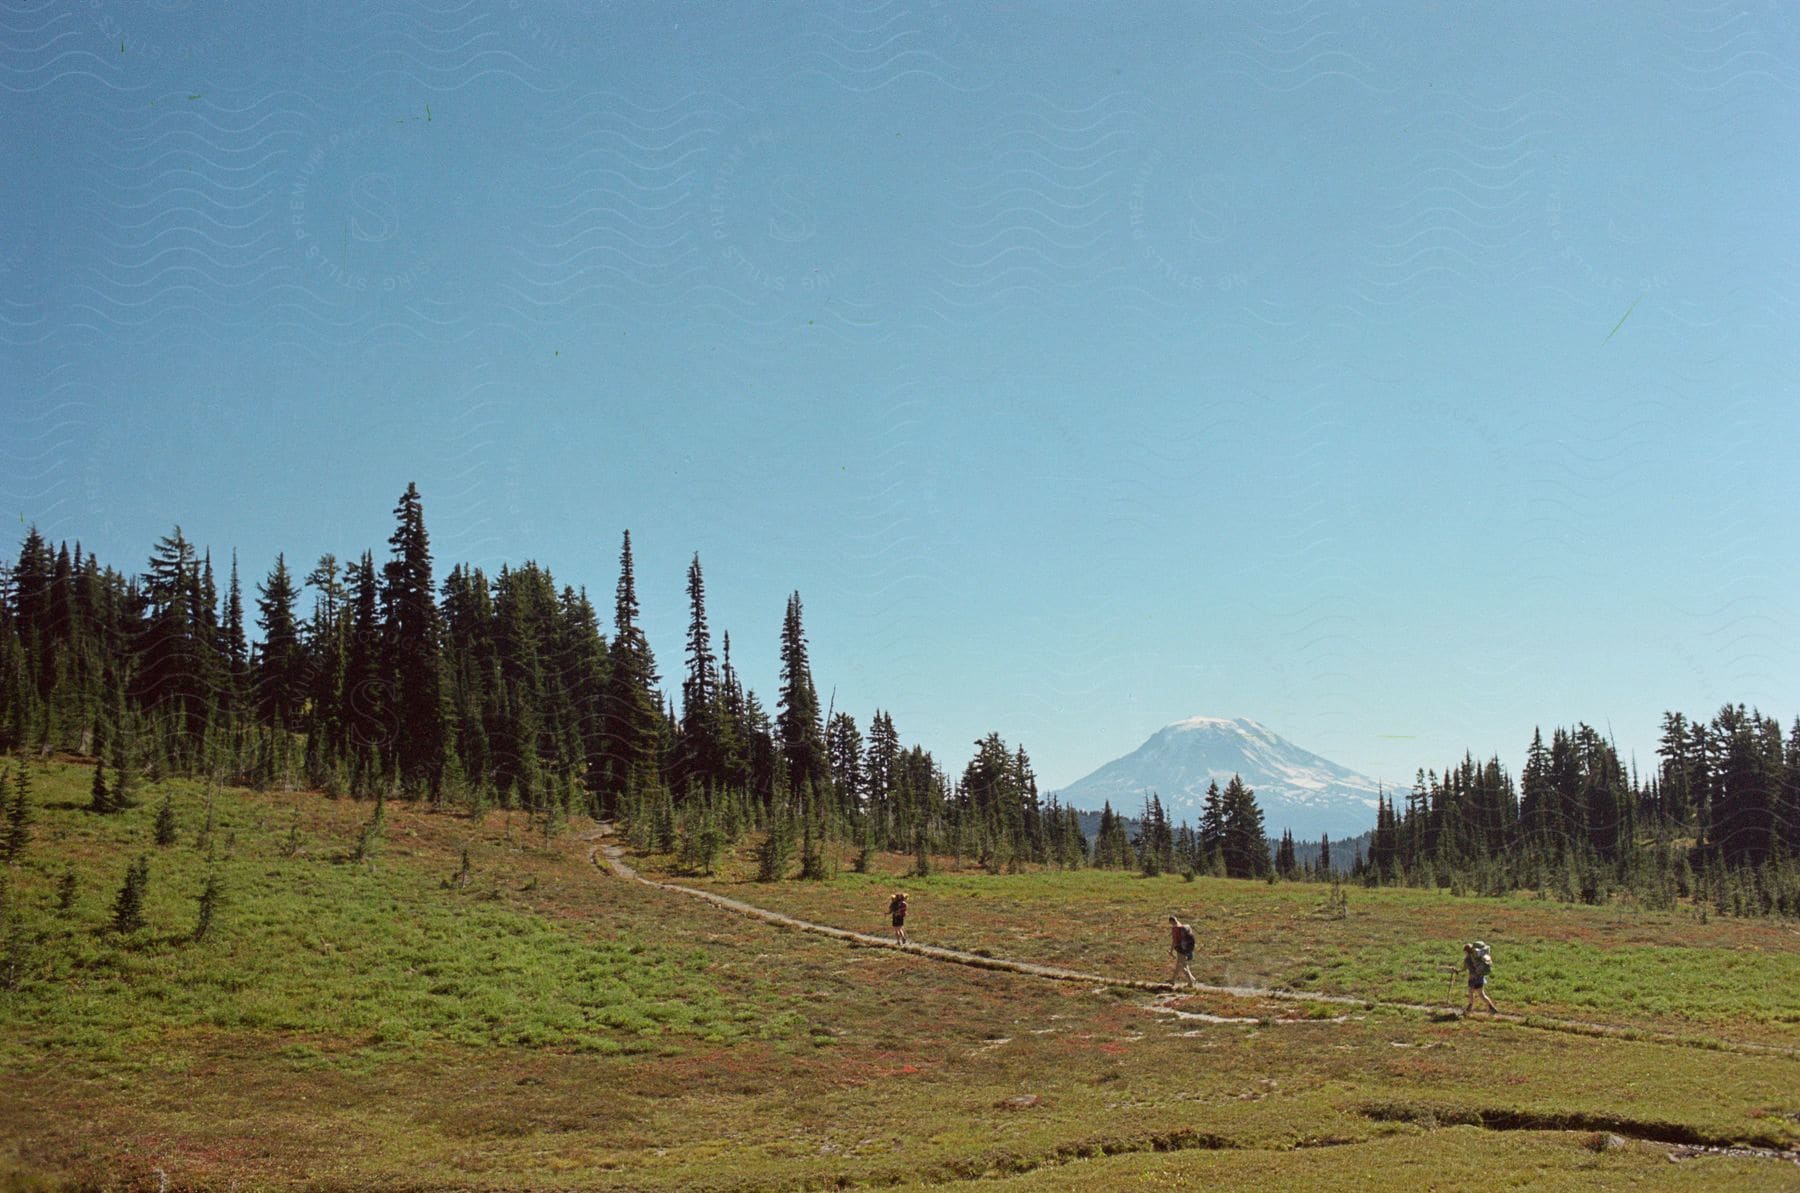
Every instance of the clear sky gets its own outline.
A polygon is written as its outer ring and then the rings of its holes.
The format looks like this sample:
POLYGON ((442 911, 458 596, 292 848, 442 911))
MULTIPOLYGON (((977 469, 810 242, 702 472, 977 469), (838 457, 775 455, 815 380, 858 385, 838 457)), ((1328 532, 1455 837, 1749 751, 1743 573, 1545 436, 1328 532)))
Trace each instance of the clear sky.
POLYGON ((418 482, 439 567, 536 559, 610 609, 620 530, 632 529, 646 624, 671 689, 678 682, 687 558, 701 554, 715 630, 729 629, 743 674, 772 703, 785 595, 802 592, 820 694, 866 723, 877 706, 955 772, 988 730, 1028 748, 1046 785, 1066 784, 1185 715, 1251 716, 1313 751, 1382 779, 1492 751, 1516 771, 1533 726, 1590 721, 1647 762, 1664 708, 1706 714, 1739 699, 1787 720, 1800 710, 1800 563, 1793 527, 1800 406, 1800 8, 1783 4, 1677 6, 1265 4, 611 4, 549 0, 273 5, 184 0, 0 2, 0 497, 6 514, 133 570, 172 524, 259 580, 281 550, 295 566, 384 546, 398 493, 418 482))

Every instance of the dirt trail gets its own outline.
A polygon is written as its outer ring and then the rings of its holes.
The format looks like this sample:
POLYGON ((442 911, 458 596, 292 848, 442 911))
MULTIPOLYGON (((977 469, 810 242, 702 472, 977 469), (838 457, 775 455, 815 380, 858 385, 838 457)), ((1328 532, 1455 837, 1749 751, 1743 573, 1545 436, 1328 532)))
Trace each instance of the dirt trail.
POLYGON ((779 925, 871 947, 887 948, 935 960, 986 969, 1010 971, 1048 979, 1116 987, 1127 987, 1162 992, 1174 989, 1167 983, 1107 977, 1078 971, 999 958, 958 950, 912 943, 902 944, 888 937, 866 934, 803 920, 711 892, 682 885, 645 878, 623 860, 624 846, 605 842, 606 831, 604 827, 588 857, 598 866, 601 858, 615 874, 661 890, 700 899, 726 909, 779 925))
MULTIPOLYGON (((777 925, 850 942, 863 947, 885 948, 937 961, 990 970, 1008 971, 1045 979, 1109 987, 1140 989, 1166 995, 1191 992, 1368 1009, 1381 1009, 1439 1016, 1454 1012, 1442 1006, 1378 1000, 1316 992, 1241 986, 1197 985, 1190 987, 1164 982, 1108 976, 908 942, 903 944, 888 937, 862 933, 803 920, 709 891, 643 877, 624 860, 625 846, 611 840, 611 825, 603 822, 595 832, 580 839, 593 842, 588 859, 596 866, 603 864, 617 875, 660 890, 702 900, 731 911, 777 925)), ((1776 1056, 1800 1060, 1800 1049, 1750 1042, 1693 1037, 1621 1025, 1503 1013, 1470 1015, 1474 1018, 1515 1027, 1762 1056, 1776 1056)))

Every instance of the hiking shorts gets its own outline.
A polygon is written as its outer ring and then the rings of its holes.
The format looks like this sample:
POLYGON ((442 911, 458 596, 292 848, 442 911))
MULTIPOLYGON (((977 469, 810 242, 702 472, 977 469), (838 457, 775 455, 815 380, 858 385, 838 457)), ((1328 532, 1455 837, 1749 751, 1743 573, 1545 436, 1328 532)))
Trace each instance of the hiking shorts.
POLYGON ((1472 990, 1478 990, 1484 988, 1487 980, 1486 976, 1471 976, 1468 982, 1468 988, 1472 990))
POLYGON ((892 917, 892 926, 895 928, 900 928, 904 926, 905 918, 905 914, 897 914, 892 917))

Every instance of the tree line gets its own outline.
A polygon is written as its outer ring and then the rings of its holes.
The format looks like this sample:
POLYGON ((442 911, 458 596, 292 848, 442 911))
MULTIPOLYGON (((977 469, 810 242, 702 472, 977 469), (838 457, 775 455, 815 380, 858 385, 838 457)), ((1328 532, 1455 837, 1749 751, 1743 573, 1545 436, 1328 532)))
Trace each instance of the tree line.
POLYGON ((1041 797, 1027 752, 990 733, 954 780, 924 747, 904 743, 890 713, 877 709, 863 728, 848 711, 822 709, 811 669, 801 595, 789 595, 780 625, 780 674, 770 709, 734 666, 729 631, 713 636, 699 556, 686 569, 688 620, 677 701, 663 694, 660 667, 642 628, 630 532, 623 533, 609 633, 586 590, 558 584, 549 569, 531 561, 494 574, 460 563, 438 584, 419 491, 410 484, 399 500, 386 554, 322 555, 304 571, 282 556, 248 593, 234 557, 224 569, 176 528, 156 542, 141 573, 105 566, 78 543, 53 546, 32 527, 12 565, 0 565, 0 750, 63 751, 96 757, 96 811, 127 804, 140 775, 195 774, 256 786, 315 787, 335 796, 425 799, 472 809, 517 808, 552 821, 577 812, 621 820, 640 840, 708 858, 752 828, 799 842, 802 865, 821 865, 823 842, 851 842, 865 861, 874 850, 957 855, 998 869, 1025 863, 1083 865, 1089 849, 1073 811, 1041 797))
POLYGON ((1198 827, 1171 821, 1157 792, 1148 793, 1135 823, 1113 810, 1109 801, 1104 805, 1096 835, 1093 863, 1098 867, 1136 869, 1150 877, 1165 873, 1243 878, 1301 877, 1301 868, 1293 863, 1291 836, 1284 834, 1283 845, 1272 858, 1262 813, 1250 788, 1234 775, 1222 791, 1216 782, 1210 783, 1203 800, 1198 827))
POLYGON ((1548 744, 1535 731, 1517 784, 1495 756, 1480 764, 1470 754, 1441 772, 1420 770, 1404 801, 1382 798, 1366 858, 1358 858, 1355 871, 1368 882, 1448 886, 1487 892, 1527 889, 1573 901, 1600 902, 1623 890, 1649 905, 1667 907, 1684 898, 1734 914, 1800 914, 1800 717, 1784 735, 1779 721, 1738 704, 1723 706, 1710 720, 1665 713, 1653 772, 1643 776, 1623 763, 1613 743, 1587 724, 1555 729, 1548 744))
MULTIPOLYGON (((890 714, 877 708, 863 727, 848 711, 820 708, 799 592, 788 597, 779 628, 780 669, 771 710, 733 665, 729 631, 713 636, 699 556, 686 568, 687 626, 676 701, 663 693, 659 666, 641 626, 630 531, 623 533, 609 634, 586 590, 561 584, 535 561, 487 573, 460 563, 438 584, 418 490, 410 484, 397 503, 386 554, 322 555, 303 574, 279 556, 247 598, 233 556, 222 589, 213 559, 175 528, 156 543, 142 572, 125 573, 29 529, 14 564, 0 564, 0 750, 66 751, 96 758, 94 810, 126 805, 141 774, 196 774, 255 786, 316 787, 333 796, 419 798, 470 809, 518 808, 551 824, 575 812, 621 821, 640 845, 675 852, 700 871, 751 830, 762 831, 765 872, 824 875, 848 849, 860 868, 878 851, 912 853, 921 872, 944 854, 997 872, 1032 865, 1109 867, 1277 880, 1334 874, 1328 839, 1302 863, 1291 835, 1271 843, 1252 792, 1239 779, 1208 789, 1198 825, 1173 824, 1153 792, 1134 823, 1107 805, 1090 844, 1076 811, 1041 793, 1027 752, 990 732, 954 778, 923 746, 904 744, 890 714)), ((1595 902, 1623 889, 1656 903, 1696 897, 1727 912, 1800 912, 1800 719, 1785 737, 1777 721, 1737 704, 1706 720, 1666 714, 1655 773, 1640 778, 1589 725, 1534 737, 1518 784, 1495 758, 1420 773, 1410 794, 1379 800, 1375 830, 1350 867, 1363 880, 1494 892, 1521 888, 1595 902)))

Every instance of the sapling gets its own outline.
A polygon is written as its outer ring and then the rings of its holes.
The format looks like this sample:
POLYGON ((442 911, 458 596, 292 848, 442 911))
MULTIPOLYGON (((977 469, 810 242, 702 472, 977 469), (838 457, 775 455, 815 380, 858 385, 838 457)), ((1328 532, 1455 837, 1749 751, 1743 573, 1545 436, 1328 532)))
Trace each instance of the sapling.
POLYGON ((196 925, 192 935, 192 940, 197 943, 203 940, 209 932, 215 913, 224 901, 216 873, 209 872, 205 883, 198 897, 198 913, 196 925))
POLYGON ((172 803, 172 793, 166 792, 164 799, 159 807, 155 822, 154 833, 155 844, 160 847, 166 847, 174 843, 177 836, 178 826, 172 803))
POLYGON ((144 926, 143 904, 148 882, 148 857, 141 857, 129 865, 124 882, 114 901, 113 910, 113 926, 120 934, 129 934, 144 926))

